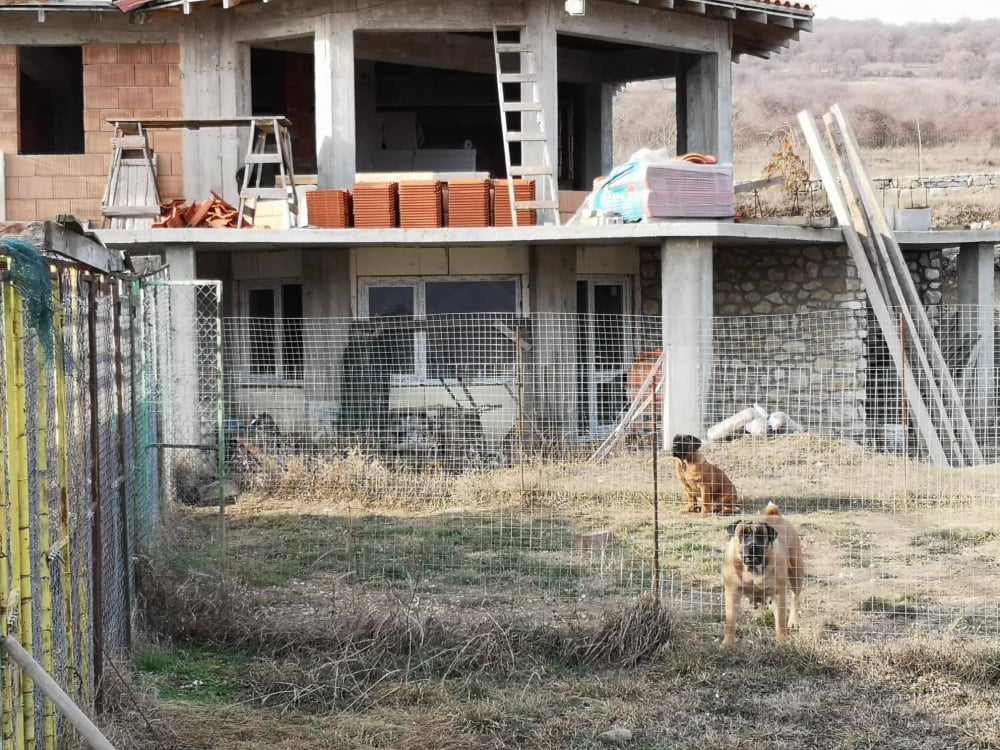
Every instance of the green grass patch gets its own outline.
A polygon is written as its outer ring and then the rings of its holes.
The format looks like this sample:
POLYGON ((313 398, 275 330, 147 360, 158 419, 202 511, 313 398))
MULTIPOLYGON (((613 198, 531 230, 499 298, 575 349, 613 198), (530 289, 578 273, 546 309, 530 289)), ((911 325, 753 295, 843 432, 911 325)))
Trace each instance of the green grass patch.
POLYGON ((348 573, 356 580, 468 585, 489 581, 491 585, 533 585, 545 590, 572 588, 589 575, 587 565, 576 556, 577 531, 568 520, 517 515, 476 514, 413 519, 384 515, 370 515, 356 518, 315 516, 264 516, 233 520, 229 528, 232 559, 253 561, 241 572, 254 587, 279 586, 323 572, 348 573))
POLYGON ((912 539, 911 544, 916 547, 921 547, 933 554, 958 554, 964 549, 993 541, 1000 536, 1000 532, 993 530, 949 529, 934 529, 923 532, 912 539))
POLYGON ((218 650, 198 648, 165 651, 152 649, 141 650, 135 655, 136 670, 151 677, 160 698, 168 700, 179 700, 207 704, 221 704, 235 702, 244 688, 238 676, 240 672, 250 661, 252 657, 244 651, 218 650))
POLYGON ((889 618, 914 619, 926 611, 926 607, 914 597, 906 597, 896 600, 889 600, 881 597, 873 596, 862 601, 859 607, 860 611, 884 616, 889 618))

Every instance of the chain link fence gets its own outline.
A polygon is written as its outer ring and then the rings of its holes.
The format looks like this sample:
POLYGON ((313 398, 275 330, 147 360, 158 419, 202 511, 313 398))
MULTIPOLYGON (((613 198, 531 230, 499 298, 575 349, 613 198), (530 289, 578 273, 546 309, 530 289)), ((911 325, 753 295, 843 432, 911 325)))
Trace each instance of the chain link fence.
MULTIPOLYGON (((32 244, 16 238, 4 238, 0 258, 0 322, 3 344, 0 354, 0 409, 3 480, 0 485, 0 636, 14 638, 86 713, 99 711, 109 665, 130 659, 136 605, 137 559, 149 553, 168 494, 166 467, 176 462, 163 459, 179 435, 194 434, 198 454, 210 453, 217 486, 221 452, 218 284, 172 286, 152 279, 127 282, 45 259, 32 244), (207 318, 206 329, 216 332, 212 347, 214 389, 188 401, 185 351, 203 337, 185 335, 185 321, 193 321, 199 312, 207 318), (181 426, 213 412, 216 420, 192 431, 181 426)), ((52 748, 72 745, 75 732, 57 706, 5 657, 0 704, 0 728, 4 748, 52 748)))

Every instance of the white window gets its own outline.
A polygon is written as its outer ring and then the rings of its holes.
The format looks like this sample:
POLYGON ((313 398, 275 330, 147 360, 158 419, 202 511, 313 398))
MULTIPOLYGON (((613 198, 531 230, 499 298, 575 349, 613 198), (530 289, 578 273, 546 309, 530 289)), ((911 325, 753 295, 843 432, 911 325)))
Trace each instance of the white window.
POLYGON ((247 284, 243 291, 243 306, 245 322, 242 371, 247 380, 260 382, 275 381, 301 381, 303 377, 303 326, 302 285, 297 283, 269 282, 247 284))
POLYGON ((368 318, 366 338, 375 349, 373 356, 398 380, 457 379, 480 382, 511 377, 514 360, 514 346, 512 336, 520 306, 520 286, 518 278, 382 278, 361 280, 359 305, 362 316, 368 318))

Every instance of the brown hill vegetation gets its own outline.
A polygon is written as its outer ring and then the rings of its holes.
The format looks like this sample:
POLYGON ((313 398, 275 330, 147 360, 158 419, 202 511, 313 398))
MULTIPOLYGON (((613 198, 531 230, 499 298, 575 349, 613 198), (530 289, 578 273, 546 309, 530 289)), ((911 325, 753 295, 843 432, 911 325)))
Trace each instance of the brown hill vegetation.
MULTIPOLYGON (((802 35, 799 42, 770 59, 745 58, 733 66, 734 175, 738 181, 759 179, 773 171, 775 154, 786 140, 810 170, 808 153, 796 116, 804 109, 818 116, 837 103, 845 111, 861 143, 869 173, 875 178, 1000 173, 1000 88, 995 83, 1000 77, 1000 20, 900 25, 831 19, 815 21, 813 32, 802 35)), ((673 147, 676 135, 673 80, 634 83, 621 90, 615 100, 616 161, 622 161, 640 147, 673 147)), ((1000 203, 994 190, 940 191, 935 195, 923 188, 899 192, 887 198, 900 207, 932 206, 935 226, 955 226, 983 220, 1000 221, 1000 203)), ((799 199, 796 206, 763 205, 763 215, 800 212, 809 199, 799 199)), ((763 196, 780 201, 781 196, 763 196)))
MULTIPOLYGON (((963 157, 953 153, 944 160, 957 162, 948 171, 993 171, 1000 167, 1000 88, 994 84, 1000 76, 1000 50, 995 43, 1000 34, 1000 21, 966 21, 954 24, 914 24, 900 25, 831 19, 815 21, 813 33, 802 34, 799 42, 768 60, 745 58, 734 66, 734 135, 737 157, 764 146, 776 145, 782 136, 798 141, 797 113, 804 109, 818 114, 837 102, 846 111, 864 149, 910 149, 906 174, 917 174, 917 147, 935 167, 933 149, 952 149, 959 144, 969 151, 963 157)), ((675 131, 672 81, 658 81, 629 85, 616 99, 616 131, 621 159, 638 147, 672 144, 675 131)))

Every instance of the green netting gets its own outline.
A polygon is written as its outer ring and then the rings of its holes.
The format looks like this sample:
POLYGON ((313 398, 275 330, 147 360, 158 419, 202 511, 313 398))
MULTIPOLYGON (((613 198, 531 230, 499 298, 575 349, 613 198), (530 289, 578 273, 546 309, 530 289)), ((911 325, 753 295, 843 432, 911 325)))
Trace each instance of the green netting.
POLYGON ((55 307, 52 298, 52 287, 47 264, 42 253, 29 242, 13 238, 2 238, 0 244, 9 254, 12 260, 8 270, 12 284, 25 303, 26 322, 36 333, 47 358, 51 358, 53 352, 55 307))

